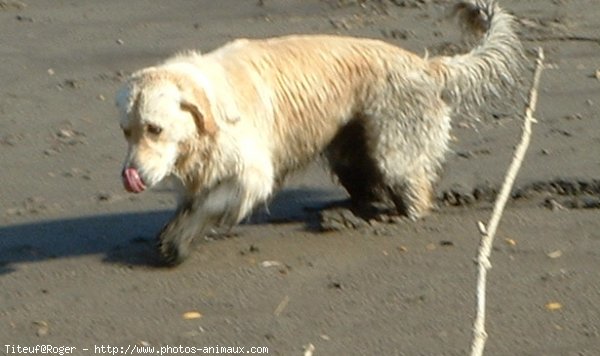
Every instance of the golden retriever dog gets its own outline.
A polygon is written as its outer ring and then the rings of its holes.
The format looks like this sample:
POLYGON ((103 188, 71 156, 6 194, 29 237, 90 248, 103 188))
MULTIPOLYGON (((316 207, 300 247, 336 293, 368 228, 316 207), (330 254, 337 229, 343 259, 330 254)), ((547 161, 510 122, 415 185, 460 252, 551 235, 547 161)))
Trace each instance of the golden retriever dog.
POLYGON ((130 192, 139 193, 168 177, 174 177, 179 187, 180 201, 175 216, 158 235, 158 253, 165 263, 175 265, 185 260, 192 239, 210 227, 236 225, 259 204, 265 203, 282 184, 286 176, 321 154, 327 158, 333 171, 356 204, 384 199, 392 203, 399 214, 415 219, 424 216, 433 207, 433 186, 448 146, 451 117, 460 110, 473 108, 516 87, 523 60, 521 45, 513 29, 513 18, 492 1, 460 2, 457 7, 463 22, 482 36, 477 45, 466 54, 424 58, 380 40, 322 35, 299 35, 258 40, 236 40, 207 54, 192 52, 176 55, 161 64, 134 72, 117 95, 121 126, 129 147, 122 174, 124 186, 130 192))

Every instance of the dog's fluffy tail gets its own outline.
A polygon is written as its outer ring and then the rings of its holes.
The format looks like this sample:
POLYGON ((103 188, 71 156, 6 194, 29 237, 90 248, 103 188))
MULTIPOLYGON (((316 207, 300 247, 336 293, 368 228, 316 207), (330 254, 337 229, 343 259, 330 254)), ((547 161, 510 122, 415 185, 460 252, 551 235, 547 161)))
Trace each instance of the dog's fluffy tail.
POLYGON ((473 0, 462 1, 455 7, 455 13, 459 15, 462 24, 472 32, 483 35, 478 45, 469 52, 465 54, 453 56, 443 56, 431 58, 431 62, 443 84, 444 89, 443 96, 455 109, 464 112, 472 112, 491 99, 496 99, 504 96, 519 86, 521 72, 525 61, 521 43, 515 33, 513 17, 498 6, 495 0, 473 0))

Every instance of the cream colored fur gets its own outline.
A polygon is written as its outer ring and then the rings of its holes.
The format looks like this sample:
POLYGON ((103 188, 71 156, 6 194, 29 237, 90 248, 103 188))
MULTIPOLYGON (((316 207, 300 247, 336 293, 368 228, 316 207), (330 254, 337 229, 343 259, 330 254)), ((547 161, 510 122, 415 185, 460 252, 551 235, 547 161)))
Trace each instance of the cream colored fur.
POLYGON ((116 96, 121 115, 120 125, 126 131, 129 149, 124 168, 136 169, 145 185, 150 187, 172 175, 181 183, 181 202, 176 217, 162 230, 159 239, 161 257, 169 263, 178 263, 185 257, 190 239, 212 224, 232 225, 241 221, 258 204, 265 202, 282 183, 288 173, 304 165, 320 153, 326 153, 334 170, 355 200, 388 198, 395 203, 398 211, 414 219, 426 214, 432 206, 433 184, 448 146, 451 115, 462 107, 477 107, 485 98, 513 85, 521 56, 520 45, 512 29, 512 19, 491 1, 461 4, 460 10, 478 26, 487 26, 481 44, 467 54, 453 57, 423 58, 387 43, 377 40, 330 36, 293 36, 260 40, 238 40, 207 54, 192 52, 178 55, 157 66, 135 72, 116 96), (163 129, 158 135, 150 133, 150 126, 163 129), (364 187, 355 181, 364 177, 364 187))

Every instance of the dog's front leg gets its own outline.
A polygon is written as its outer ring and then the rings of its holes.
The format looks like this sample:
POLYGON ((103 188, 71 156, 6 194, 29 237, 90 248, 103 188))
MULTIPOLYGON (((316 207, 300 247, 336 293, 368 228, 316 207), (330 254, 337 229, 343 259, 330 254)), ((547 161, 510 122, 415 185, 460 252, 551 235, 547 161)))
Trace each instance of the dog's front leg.
MULTIPOLYGON (((242 211, 243 201, 242 187, 236 179, 228 179, 215 186, 196 195, 184 197, 175 214, 174 218, 168 222, 158 235, 158 251, 161 259, 165 264, 175 266, 183 262, 189 253, 189 246, 195 237, 205 232, 207 228, 217 226, 232 226, 237 223, 248 213, 249 209, 242 211)), ((254 204, 247 204, 251 207, 254 204)))
POLYGON ((207 228, 215 226, 225 226, 230 227, 238 223, 249 214, 257 204, 266 201, 273 191, 273 177, 271 165, 246 167, 245 171, 240 176, 223 180, 213 187, 202 192, 197 195, 184 197, 176 212, 175 216, 162 230, 158 236, 158 250, 161 260, 168 265, 174 266, 183 262, 189 253, 189 247, 194 237, 203 233, 207 228))
POLYGON ((163 228, 160 232, 157 238, 159 256, 162 262, 168 265, 174 266, 183 262, 189 253, 189 247, 194 237, 205 230, 209 222, 207 216, 202 216, 199 213, 201 209, 198 198, 186 198, 176 211, 175 215, 163 228))

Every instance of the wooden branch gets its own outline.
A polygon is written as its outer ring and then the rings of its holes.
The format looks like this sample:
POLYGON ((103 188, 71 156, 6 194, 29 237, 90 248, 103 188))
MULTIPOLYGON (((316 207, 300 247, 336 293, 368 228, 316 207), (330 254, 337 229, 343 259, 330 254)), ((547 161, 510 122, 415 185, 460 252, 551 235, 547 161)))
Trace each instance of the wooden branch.
POLYGON ((485 330, 486 292, 487 271, 491 268, 490 258, 494 237, 516 176, 519 170, 530 142, 532 129, 532 125, 535 121, 533 114, 537 103, 538 89, 544 58, 543 50, 540 46, 538 50, 538 55, 532 84, 529 95, 529 101, 526 109, 521 140, 514 153, 513 158, 505 177, 500 193, 496 199, 491 218, 486 227, 482 222, 478 222, 478 227, 481 237, 477 258, 478 272, 476 298, 476 315, 473 327, 473 337, 471 345, 471 356, 482 356, 483 352, 488 335, 485 330))

